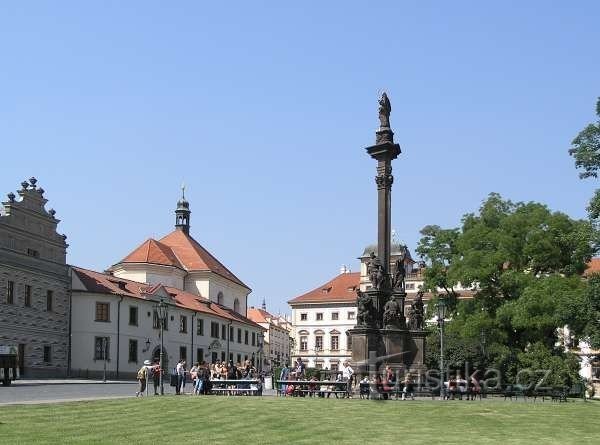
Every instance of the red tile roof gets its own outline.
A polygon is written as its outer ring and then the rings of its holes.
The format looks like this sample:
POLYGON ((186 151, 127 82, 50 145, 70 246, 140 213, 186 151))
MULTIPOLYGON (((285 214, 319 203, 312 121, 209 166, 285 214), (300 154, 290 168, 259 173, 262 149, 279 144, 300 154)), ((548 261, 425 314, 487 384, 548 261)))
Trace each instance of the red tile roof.
POLYGON ((81 281, 88 292, 101 293, 117 295, 121 295, 134 298, 145 299, 147 295, 155 294, 162 286, 171 297, 177 306, 199 312, 247 324, 264 329, 259 325, 243 315, 236 312, 231 309, 210 301, 205 298, 176 288, 164 286, 160 284, 150 285, 125 279, 77 267, 72 267, 73 271, 81 281))
POLYGON ((166 265, 181 268, 190 272, 197 271, 210 271, 227 279, 249 290, 251 289, 246 285, 193 238, 181 230, 176 229, 158 241, 151 239, 146 241, 123 259, 120 263, 145 263, 166 265))
POLYGON ((130 263, 147 263, 165 265, 177 267, 183 269, 183 265, 179 261, 171 248, 155 240, 150 238, 123 259, 121 262, 130 263))
POLYGON ((599 273, 600 271, 600 258, 591 258, 590 262, 588 262, 587 267, 583 274, 584 276, 588 276, 594 273, 599 273))
POLYGON ((247 317, 256 323, 269 323, 268 319, 273 319, 273 316, 268 312, 262 309, 252 307, 247 309, 247 317))
POLYGON ((324 302, 342 302, 355 303, 357 296, 356 291, 359 287, 360 279, 360 272, 344 273, 337 276, 330 281, 309 292, 288 301, 289 304, 298 304, 311 302, 313 303, 324 302))

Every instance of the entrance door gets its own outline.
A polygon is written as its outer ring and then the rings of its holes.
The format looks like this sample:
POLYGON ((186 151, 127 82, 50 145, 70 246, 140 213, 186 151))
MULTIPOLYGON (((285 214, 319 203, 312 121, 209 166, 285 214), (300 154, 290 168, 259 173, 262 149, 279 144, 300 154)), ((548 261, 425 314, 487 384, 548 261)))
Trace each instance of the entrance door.
POLYGON ((21 376, 24 376, 25 369, 24 364, 25 348, 25 344, 19 344, 18 347, 18 362, 19 372, 21 376))

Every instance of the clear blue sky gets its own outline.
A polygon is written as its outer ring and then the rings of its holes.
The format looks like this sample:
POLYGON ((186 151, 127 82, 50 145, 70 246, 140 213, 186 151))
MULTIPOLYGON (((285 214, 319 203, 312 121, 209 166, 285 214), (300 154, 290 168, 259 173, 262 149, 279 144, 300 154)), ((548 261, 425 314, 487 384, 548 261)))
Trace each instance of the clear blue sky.
POLYGON ((596 184, 579 180, 567 151, 574 135, 594 119, 595 100, 600 94, 600 2, 416 2, 294 2, 185 2, 132 1, 90 2, 13 1, 0 4, 0 133, 2 194, 16 190, 22 180, 35 174, 61 221, 58 229, 69 236, 69 263, 102 271, 149 237, 161 237, 172 229, 180 184, 185 180, 192 211, 192 234, 254 290, 249 301, 258 305, 264 296, 271 311, 288 310, 286 301, 331 279, 345 263, 356 271, 361 250, 376 239, 375 164, 363 149, 375 141, 378 90, 387 89, 393 105, 391 123, 404 153, 394 162, 393 226, 413 250, 423 225, 457 226, 463 213, 475 211, 489 192, 498 192, 512 200, 536 200, 580 218, 596 184))

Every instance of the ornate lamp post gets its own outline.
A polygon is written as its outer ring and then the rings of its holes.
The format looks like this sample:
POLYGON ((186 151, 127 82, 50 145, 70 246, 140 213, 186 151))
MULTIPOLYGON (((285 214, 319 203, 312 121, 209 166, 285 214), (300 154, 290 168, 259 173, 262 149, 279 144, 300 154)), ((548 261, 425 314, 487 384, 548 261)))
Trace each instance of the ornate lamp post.
POLYGON ((440 332, 440 376, 441 380, 440 395, 440 399, 443 400, 445 399, 444 368, 444 345, 443 341, 444 331, 444 324, 446 313, 446 303, 444 298, 440 297, 437 304, 437 319, 440 332))
POLYGON ((163 381, 164 367, 164 329, 165 321, 168 315, 168 306, 164 302, 162 296, 159 303, 157 306, 157 312, 159 320, 160 326, 160 336, 161 340, 160 351, 160 365, 159 363, 160 371, 159 377, 160 379, 160 394, 164 396, 164 386, 163 381))

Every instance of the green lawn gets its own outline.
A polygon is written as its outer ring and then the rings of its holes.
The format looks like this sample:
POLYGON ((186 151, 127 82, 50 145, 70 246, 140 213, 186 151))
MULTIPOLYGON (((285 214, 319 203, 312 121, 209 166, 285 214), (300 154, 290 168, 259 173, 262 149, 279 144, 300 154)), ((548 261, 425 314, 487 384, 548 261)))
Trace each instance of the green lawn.
POLYGON ((182 443, 239 443, 248 444, 281 443, 380 444, 384 443, 437 444, 477 443, 494 444, 569 444, 598 443, 600 435, 597 421, 600 417, 600 402, 546 403, 489 401, 478 402, 452 401, 387 401, 283 398, 267 397, 182 397, 168 396, 163 398, 129 399, 38 405, 0 406, 0 444, 36 443, 87 444, 182 443))

